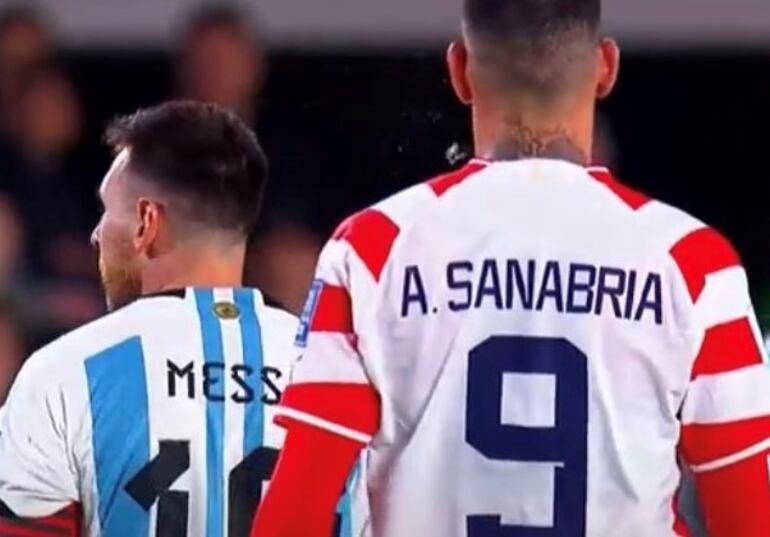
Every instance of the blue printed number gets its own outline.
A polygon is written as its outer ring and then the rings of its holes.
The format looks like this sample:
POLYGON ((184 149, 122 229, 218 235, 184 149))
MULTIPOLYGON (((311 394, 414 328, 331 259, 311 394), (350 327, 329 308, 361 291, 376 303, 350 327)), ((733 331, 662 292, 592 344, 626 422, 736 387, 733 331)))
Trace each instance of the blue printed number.
MULTIPOLYGON (((587 360, 585 355, 567 340, 559 339, 510 336, 496 336, 486 340, 470 352, 468 374, 466 424, 466 441, 487 458, 495 460, 554 464, 555 478, 554 518, 552 527, 540 527, 502 524, 500 514, 472 514, 467 517, 467 537, 584 537, 586 532, 587 416, 587 360), (503 380, 506 373, 552 375, 555 380, 555 419, 553 427, 527 427, 502 423, 503 380)), ((515 393, 506 397, 516 397, 515 393)))

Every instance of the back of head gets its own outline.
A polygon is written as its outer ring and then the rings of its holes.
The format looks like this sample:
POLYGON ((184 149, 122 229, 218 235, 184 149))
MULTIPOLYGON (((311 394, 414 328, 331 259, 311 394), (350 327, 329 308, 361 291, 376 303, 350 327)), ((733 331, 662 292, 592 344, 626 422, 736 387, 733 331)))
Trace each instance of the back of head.
POLYGON ((480 78, 500 91, 524 93, 538 101, 547 103, 568 93, 592 72, 601 15, 601 0, 464 0, 464 31, 471 57, 480 78))
POLYGON ((145 184, 169 200, 168 209, 180 229, 227 232, 244 239, 255 225, 258 217, 267 173, 267 160, 254 134, 235 114, 215 105, 186 101, 171 101, 116 120, 107 128, 106 141, 117 152, 127 148, 129 154, 128 167, 132 180, 145 184))

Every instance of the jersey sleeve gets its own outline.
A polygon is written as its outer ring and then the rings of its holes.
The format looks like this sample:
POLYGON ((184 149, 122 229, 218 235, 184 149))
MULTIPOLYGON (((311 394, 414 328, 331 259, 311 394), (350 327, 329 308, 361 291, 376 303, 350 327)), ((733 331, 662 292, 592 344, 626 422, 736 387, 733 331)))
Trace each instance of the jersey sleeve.
POLYGON ((366 357, 360 351, 362 341, 372 338, 369 320, 377 302, 378 282, 399 229, 383 212, 370 209, 351 217, 337 230, 320 255, 316 276, 311 288, 296 340, 301 356, 294 366, 291 383, 283 396, 278 423, 285 424, 289 418, 322 428, 366 445, 380 426, 380 398, 366 365, 366 357))
POLYGON ((49 516, 66 509, 78 501, 77 473, 68 449, 65 428, 65 415, 62 398, 52 376, 39 356, 32 356, 21 370, 5 404, 0 413, 0 501, 17 516, 33 518, 49 516))
POLYGON ((699 340, 687 392, 681 412, 682 430, 680 444, 684 458, 694 472, 710 535, 735 537, 765 535, 770 531, 770 389, 770 369, 751 302, 746 274, 734 249, 726 239, 710 228, 703 228, 692 233, 680 241, 672 252, 685 280, 693 314, 693 323, 699 340), (752 491, 750 501, 737 500, 735 490, 752 491))
POLYGON ((682 409, 682 448, 686 458, 696 472, 729 464, 731 460, 738 459, 763 445, 770 448, 770 372, 750 297, 746 274, 735 251, 727 240, 710 228, 704 228, 685 237, 672 251, 684 277, 693 307, 694 325, 700 340, 691 373, 691 379, 682 409), (715 430, 728 434, 714 435, 715 430))

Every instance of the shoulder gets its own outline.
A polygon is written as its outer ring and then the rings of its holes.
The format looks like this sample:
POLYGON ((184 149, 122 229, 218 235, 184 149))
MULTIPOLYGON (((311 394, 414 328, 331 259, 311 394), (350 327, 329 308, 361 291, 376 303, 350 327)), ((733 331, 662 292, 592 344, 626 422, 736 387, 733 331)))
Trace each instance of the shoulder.
POLYGON ((332 236, 332 243, 341 242, 347 243, 366 267, 375 280, 379 279, 395 243, 427 210, 449 191, 469 177, 483 170, 487 165, 483 162, 474 160, 459 169, 438 175, 431 179, 403 190, 347 218, 338 227, 332 236))
POLYGON ((36 408, 46 409, 42 401, 51 408, 55 406, 61 410, 66 401, 79 409, 84 402, 83 396, 86 379, 86 365, 89 358, 94 357, 128 339, 132 324, 127 317, 132 315, 130 306, 113 313, 108 314, 62 336, 37 350, 26 360, 17 377, 12 388, 9 400, 34 400, 36 408))
POLYGON ((299 320, 295 315, 288 311, 284 305, 264 294, 262 304, 258 305, 258 314, 261 319, 262 330, 273 331, 283 334, 290 334, 292 338, 296 332, 299 320))
POLYGON ((678 266, 685 272, 695 265, 717 267, 721 265, 729 266, 740 263, 739 255, 731 243, 723 234, 687 212, 671 205, 655 199, 620 182, 606 168, 587 168, 588 173, 606 187, 621 201, 638 213, 638 221, 644 228, 672 257, 678 266))
POLYGON ((184 304, 183 300, 170 301, 164 297, 150 297, 141 299, 115 311, 106 314, 80 327, 65 334, 39 349, 31 355, 25 364, 25 368, 42 372, 53 372, 63 378, 70 378, 73 372, 78 371, 88 359, 119 345, 129 339, 146 333, 150 330, 155 331, 165 322, 174 322, 178 317, 174 314, 169 314, 168 304, 184 304))
POLYGON ((73 366, 75 362, 80 362, 117 342, 120 338, 121 334, 126 333, 132 317, 133 306, 129 306, 118 311, 108 314, 67 333, 41 348, 31 355, 27 363, 31 367, 43 369, 53 368, 54 370, 73 366))
POLYGON ((257 316, 259 323, 260 337, 264 351, 264 363, 269 366, 275 367, 282 371, 288 369, 296 357, 293 347, 299 324, 299 319, 294 315, 285 309, 283 305, 273 300, 266 295, 262 295, 262 300, 257 299, 257 316))
POLYGON ((614 179, 610 179, 612 190, 638 212, 638 220, 653 243, 671 260, 682 277, 693 302, 697 301, 706 283, 706 278, 710 275, 728 269, 741 266, 740 256, 730 240, 718 230, 683 210, 627 188, 614 179))
POLYGON ((733 244, 723 233, 683 210, 668 204, 629 190, 621 193, 638 204, 636 208, 638 221, 656 250, 668 258, 681 278, 692 303, 697 302, 706 286, 707 279, 711 276, 729 269, 742 268, 740 256, 733 244))
MULTIPOLYGON (((712 227, 702 224, 681 233, 669 249, 669 253, 683 279, 693 304, 698 301, 707 283, 707 279, 711 276, 729 269, 738 268, 742 269, 742 264, 740 256, 733 244, 723 234, 712 227)), ((744 279, 746 275, 740 274, 740 280, 744 279)))

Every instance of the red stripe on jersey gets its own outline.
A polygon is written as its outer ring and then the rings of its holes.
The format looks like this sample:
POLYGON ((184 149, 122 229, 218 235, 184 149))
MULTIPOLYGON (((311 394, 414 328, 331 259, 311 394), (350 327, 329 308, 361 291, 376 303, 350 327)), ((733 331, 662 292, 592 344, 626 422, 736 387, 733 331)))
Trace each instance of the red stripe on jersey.
POLYGON ((73 504, 49 517, 35 518, 0 518, 0 537, 77 537, 80 535, 81 513, 79 505, 73 504))
MULTIPOLYGON (((378 431, 380 418, 380 401, 378 393, 372 386, 361 384, 331 383, 302 383, 288 386, 281 399, 281 405, 297 410, 364 434, 373 435, 378 431)), ((281 415, 275 422, 284 426, 293 419, 281 415)))
POLYGON ((768 458, 770 451, 766 451, 741 462, 713 471, 696 474, 696 483, 708 530, 709 537, 767 537, 770 533, 770 479, 768 475, 768 458))
POLYGON ((735 454, 758 444, 770 438, 770 417, 763 417, 754 419, 744 420, 731 423, 709 424, 694 424, 682 426, 681 451, 686 461, 691 465, 699 465, 711 462, 735 454))
POLYGON ((445 174, 431 180, 427 183, 434 192, 436 196, 440 197, 453 187, 459 184, 472 175, 485 168, 487 164, 480 161, 472 161, 461 169, 445 174))
POLYGON ((614 178, 614 176, 607 170, 594 168, 588 170, 588 173, 598 181, 607 187, 627 205, 633 210, 637 210, 649 202, 650 198, 644 194, 633 189, 623 184, 614 178))
POLYGON ((324 284, 319 294, 318 300, 310 325, 310 332, 333 332, 349 334, 353 333, 353 329, 351 305, 351 299, 348 292, 345 288, 324 284))
POLYGON ((694 363, 692 374, 693 380, 701 375, 711 375, 735 370, 763 363, 763 357, 748 317, 716 326, 707 329, 698 355, 694 363))
POLYGON ((680 240, 670 251, 686 282, 693 303, 697 302, 705 286, 707 275, 735 266, 739 266, 741 262, 738 254, 728 240, 712 228, 704 227, 689 234, 680 240))
POLYGON ((386 263, 393 245, 399 233, 399 228, 387 215, 375 209, 367 209, 352 216, 342 223, 332 236, 333 239, 347 241, 372 275, 378 282, 382 271, 386 263))
POLYGON ((0 534, 4 537, 61 537, 62 533, 48 531, 21 526, 19 526, 17 522, 0 520, 0 534))

